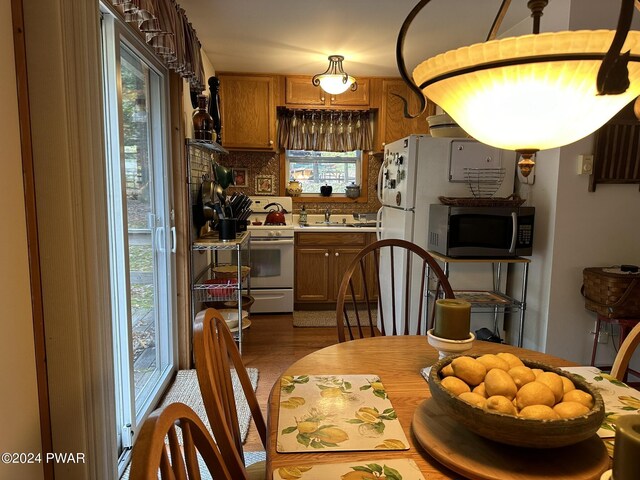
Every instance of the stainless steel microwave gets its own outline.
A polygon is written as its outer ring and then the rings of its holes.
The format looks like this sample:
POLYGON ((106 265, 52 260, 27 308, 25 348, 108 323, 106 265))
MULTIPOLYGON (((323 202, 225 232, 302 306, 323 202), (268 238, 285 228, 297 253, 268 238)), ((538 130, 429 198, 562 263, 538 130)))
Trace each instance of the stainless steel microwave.
POLYGON ((527 256, 532 254, 532 247, 535 207, 480 207, 450 206, 439 204, 431 204, 429 215, 428 249, 452 257, 504 257, 527 256))

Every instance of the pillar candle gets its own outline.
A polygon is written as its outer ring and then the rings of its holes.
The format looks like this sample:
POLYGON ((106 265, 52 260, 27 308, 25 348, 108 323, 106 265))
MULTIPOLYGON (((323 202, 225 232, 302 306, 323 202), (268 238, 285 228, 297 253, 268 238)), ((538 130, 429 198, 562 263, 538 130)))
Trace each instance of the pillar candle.
POLYGON ((471 304, 465 300, 455 299, 437 299, 435 306, 435 320, 433 334, 438 337, 454 340, 465 340, 469 338, 470 322, 470 314, 471 304))
POLYGON ((616 431, 614 447, 613 470, 613 479, 618 480, 635 480, 640 479, 640 415, 635 414, 619 416, 616 422, 616 431))

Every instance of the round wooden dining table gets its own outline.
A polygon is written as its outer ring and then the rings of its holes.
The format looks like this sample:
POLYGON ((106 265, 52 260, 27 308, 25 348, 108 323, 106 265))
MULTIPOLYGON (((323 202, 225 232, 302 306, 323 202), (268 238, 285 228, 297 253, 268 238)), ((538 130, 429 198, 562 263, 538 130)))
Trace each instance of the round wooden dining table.
MULTIPOLYGON (((384 385, 389 398, 410 444, 408 451, 373 451, 277 453, 278 418, 280 399, 280 381, 276 382, 271 391, 268 408, 267 479, 277 468, 308 464, 355 462, 364 461, 372 458, 381 459, 402 457, 413 459, 426 479, 475 478, 494 478, 488 465, 487 472, 467 473, 482 467, 482 460, 476 458, 470 470, 460 469, 450 470, 426 451, 415 432, 414 415, 427 404, 435 402, 430 395, 428 383, 421 374, 422 369, 437 362, 439 353, 429 345, 425 336, 380 336, 340 343, 321 349, 306 356, 290 366, 283 375, 343 375, 376 374, 384 385)), ((472 349, 465 353, 476 354, 511 352, 519 357, 560 367, 576 365, 572 362, 539 352, 491 342, 475 341, 472 349)), ((608 458, 600 459, 598 465, 591 465, 586 473, 577 468, 578 474, 568 476, 563 473, 562 478, 599 478, 604 462, 608 465, 608 458)), ((453 457, 457 450, 456 440, 452 438, 453 443, 442 445, 444 458, 453 457), (446 448, 451 448, 451 455, 447 454, 446 448)), ((501 480, 514 479, 544 478, 513 472, 501 480)), ((549 457, 548 450, 533 450, 535 456, 539 452, 539 461, 544 462, 549 457)), ((466 446, 470 453, 475 451, 471 446, 466 446)), ((495 478, 501 478, 499 472, 495 478)))

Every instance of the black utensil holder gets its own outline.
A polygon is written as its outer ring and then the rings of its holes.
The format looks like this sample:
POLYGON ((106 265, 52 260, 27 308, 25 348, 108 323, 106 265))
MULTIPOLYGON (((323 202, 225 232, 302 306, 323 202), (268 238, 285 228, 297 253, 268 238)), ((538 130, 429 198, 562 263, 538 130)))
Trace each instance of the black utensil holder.
POLYGON ((234 240, 236 237, 236 219, 232 218, 230 219, 224 218, 226 219, 219 219, 217 228, 219 233, 219 240, 234 240))

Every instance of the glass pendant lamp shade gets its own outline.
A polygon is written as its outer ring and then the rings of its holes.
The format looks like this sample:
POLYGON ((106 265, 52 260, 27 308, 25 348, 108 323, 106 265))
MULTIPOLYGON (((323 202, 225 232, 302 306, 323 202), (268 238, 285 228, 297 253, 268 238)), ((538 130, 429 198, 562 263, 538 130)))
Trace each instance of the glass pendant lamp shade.
POLYGON ((351 87, 351 86, 355 81, 354 77, 347 75, 332 75, 321 75, 319 78, 319 84, 322 89, 326 92, 330 94, 340 94, 344 92, 351 87))
POLYGON ((640 32, 629 31, 622 53, 629 51, 631 56, 628 65, 630 85, 626 92, 616 95, 598 95, 596 78, 604 56, 612 42, 615 32, 604 30, 536 34, 490 41, 450 51, 428 59, 414 69, 413 78, 426 97, 441 107, 468 133, 480 142, 510 150, 539 150, 559 147, 576 141, 595 131, 640 94, 640 32))
POLYGON ((319 86, 327 93, 335 95, 343 93, 350 88, 355 91, 357 88, 357 84, 355 78, 349 75, 344 71, 342 63, 344 57, 340 55, 332 55, 328 57, 329 65, 325 72, 313 76, 312 81, 314 85, 319 86))

